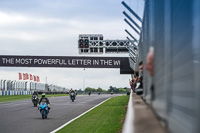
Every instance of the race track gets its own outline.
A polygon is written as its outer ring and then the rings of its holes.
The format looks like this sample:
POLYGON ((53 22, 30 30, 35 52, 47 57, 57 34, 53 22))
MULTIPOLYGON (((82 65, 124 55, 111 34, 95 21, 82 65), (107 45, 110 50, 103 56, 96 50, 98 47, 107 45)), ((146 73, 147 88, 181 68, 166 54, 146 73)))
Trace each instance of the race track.
POLYGON ((1 133, 40 133, 38 132, 44 133, 48 133, 59 127, 65 123, 69 121, 79 115, 96 105, 108 98, 112 97, 117 95, 102 95, 93 94, 89 96, 87 95, 78 95, 76 98, 75 102, 72 102, 69 98, 69 96, 55 97, 53 97, 49 98, 51 105, 51 109, 49 115, 48 113, 48 118, 43 120, 39 111, 38 112, 38 108, 33 106, 33 105, 30 98, 30 100, 16 101, 14 102, 0 103, 0 127, 1 133))

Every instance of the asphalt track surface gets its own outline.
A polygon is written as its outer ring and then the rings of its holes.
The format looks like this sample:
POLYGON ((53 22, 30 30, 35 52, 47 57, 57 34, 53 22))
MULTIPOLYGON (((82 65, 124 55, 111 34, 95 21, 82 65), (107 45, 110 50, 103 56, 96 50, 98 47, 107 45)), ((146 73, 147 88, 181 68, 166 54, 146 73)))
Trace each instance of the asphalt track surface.
MULTIPOLYGON (((0 132, 3 133, 48 133, 54 130, 67 122, 93 107, 94 106, 105 100, 109 98, 110 97, 117 96, 119 95, 111 95, 107 94, 103 95, 91 94, 93 95, 78 95, 76 98, 75 102, 72 102, 69 98, 69 96, 55 97, 49 97, 51 108, 47 119, 42 119, 40 112, 39 112, 37 107, 34 107, 31 101, 31 99, 29 100, 16 101, 14 102, 0 103, 0 132)), ((78 124, 77 127, 78 129, 78 124)))

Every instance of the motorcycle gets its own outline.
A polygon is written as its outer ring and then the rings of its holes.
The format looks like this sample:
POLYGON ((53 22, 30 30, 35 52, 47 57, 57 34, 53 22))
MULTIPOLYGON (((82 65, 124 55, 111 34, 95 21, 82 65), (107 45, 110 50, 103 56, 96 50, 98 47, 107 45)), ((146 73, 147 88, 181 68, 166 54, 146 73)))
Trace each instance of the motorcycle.
POLYGON ((39 110, 42 116, 42 120, 43 119, 47 118, 47 116, 49 112, 48 107, 46 102, 41 102, 40 107, 39 105, 39 110))
POLYGON ((37 95, 33 95, 32 98, 32 102, 35 108, 37 105, 39 100, 37 95))
POLYGON ((89 92, 88 95, 91 95, 91 92, 89 92))
POLYGON ((111 95, 113 95, 113 91, 112 90, 111 95))
POLYGON ((71 92, 73 93, 70 93, 70 97, 73 103, 75 99, 75 93, 71 92))

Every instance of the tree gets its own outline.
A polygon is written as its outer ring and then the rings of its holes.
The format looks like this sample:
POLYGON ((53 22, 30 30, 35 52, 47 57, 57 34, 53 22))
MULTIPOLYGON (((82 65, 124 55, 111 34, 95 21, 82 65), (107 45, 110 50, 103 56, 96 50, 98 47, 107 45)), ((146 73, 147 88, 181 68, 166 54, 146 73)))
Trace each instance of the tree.
POLYGON ((119 88, 119 92, 123 93, 127 91, 127 90, 123 88, 119 88))
POLYGON ((99 88, 95 91, 99 92, 102 92, 104 90, 102 88, 98 87, 99 88))
POLYGON ((129 88, 125 87, 123 88, 126 90, 129 88))
POLYGON ((78 92, 82 92, 82 89, 79 89, 78 92))
POLYGON ((94 88, 92 88, 92 92, 96 92, 96 89, 94 88))
POLYGON ((119 89, 115 87, 114 90, 115 93, 119 93, 119 89))
POLYGON ((87 88, 86 87, 84 91, 87 92, 92 91, 92 88, 88 87, 87 88))
POLYGON ((108 90, 108 92, 111 92, 113 90, 114 92, 114 89, 111 85, 108 90))
POLYGON ((96 92, 96 89, 95 88, 87 87, 87 89, 86 87, 84 91, 87 92, 91 91, 92 92, 96 92))

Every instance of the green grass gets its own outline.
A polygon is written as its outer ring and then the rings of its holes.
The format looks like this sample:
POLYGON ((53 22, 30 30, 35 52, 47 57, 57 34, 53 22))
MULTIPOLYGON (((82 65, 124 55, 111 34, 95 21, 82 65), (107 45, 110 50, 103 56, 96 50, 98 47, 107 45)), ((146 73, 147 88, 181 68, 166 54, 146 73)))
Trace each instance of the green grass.
POLYGON ((62 129, 57 132, 60 133, 66 133, 64 132, 71 133, 116 133, 121 132, 122 126, 123 126, 123 122, 125 115, 126 112, 125 107, 128 104, 129 96, 117 96, 119 97, 114 97, 84 115, 71 123, 62 129))
MULTIPOLYGON (((11 95, 9 96, 0 96, 0 102, 8 102, 22 100, 31 99, 32 95, 11 95)), ((55 94, 53 95, 46 95, 46 97, 51 97, 66 96, 70 96, 67 94, 55 94)), ((39 98, 41 98, 41 95, 39 95, 39 98)))

